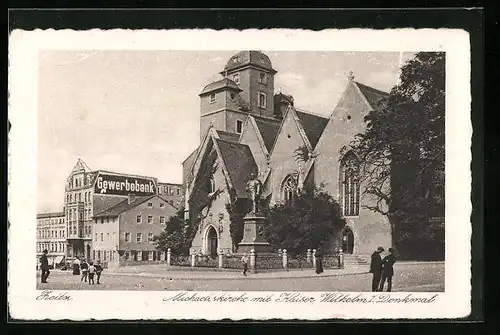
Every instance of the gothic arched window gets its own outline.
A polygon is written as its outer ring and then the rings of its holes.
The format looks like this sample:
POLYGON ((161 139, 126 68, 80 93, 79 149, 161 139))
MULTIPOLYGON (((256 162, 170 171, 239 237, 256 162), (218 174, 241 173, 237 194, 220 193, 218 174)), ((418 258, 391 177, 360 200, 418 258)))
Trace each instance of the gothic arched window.
POLYGON ((282 186, 282 197, 286 204, 291 205, 293 202, 297 194, 297 179, 293 177, 295 176, 289 175, 284 179, 282 186))
POLYGON ((214 193, 216 189, 215 180, 213 175, 208 179, 207 186, 207 190, 209 194, 214 193))
POLYGON ((359 160, 352 152, 348 152, 341 161, 340 166, 340 178, 341 202, 343 214, 345 216, 359 216, 360 189, 359 180, 359 160))

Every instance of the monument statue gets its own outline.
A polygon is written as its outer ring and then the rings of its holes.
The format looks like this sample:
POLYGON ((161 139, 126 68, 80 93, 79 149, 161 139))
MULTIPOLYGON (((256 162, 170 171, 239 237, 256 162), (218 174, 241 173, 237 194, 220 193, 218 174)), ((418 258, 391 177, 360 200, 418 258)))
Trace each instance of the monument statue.
POLYGON ((246 185, 246 190, 252 203, 252 206, 251 213, 258 213, 259 211, 259 207, 260 197, 262 193, 262 185, 261 181, 257 178, 255 173, 251 173, 251 178, 246 185))

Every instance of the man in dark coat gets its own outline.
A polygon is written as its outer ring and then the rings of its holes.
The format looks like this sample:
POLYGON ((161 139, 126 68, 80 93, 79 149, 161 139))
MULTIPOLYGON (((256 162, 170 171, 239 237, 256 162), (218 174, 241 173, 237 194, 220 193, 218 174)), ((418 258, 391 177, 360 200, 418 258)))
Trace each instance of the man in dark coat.
POLYGON ((372 291, 374 292, 378 291, 379 285, 381 279, 382 273, 382 259, 380 255, 380 253, 384 251, 384 247, 378 247, 376 251, 371 255, 370 271, 373 275, 372 282, 372 291))
POLYGON ((318 249, 315 254, 316 264, 316 271, 315 269, 316 274, 320 274, 323 273, 322 256, 320 249, 318 249))
POLYGON ((48 251, 46 248, 43 252, 42 256, 40 258, 41 272, 42 270, 41 277, 41 283, 47 283, 47 279, 50 273, 49 268, 48 259, 47 257, 48 251))
POLYGON ((391 292, 392 288, 392 279, 394 272, 393 266, 396 261, 395 249, 391 248, 389 248, 389 255, 386 256, 382 261, 383 265, 381 282, 380 283, 380 291, 383 291, 383 288, 386 280, 386 278, 388 283, 387 292, 391 292))

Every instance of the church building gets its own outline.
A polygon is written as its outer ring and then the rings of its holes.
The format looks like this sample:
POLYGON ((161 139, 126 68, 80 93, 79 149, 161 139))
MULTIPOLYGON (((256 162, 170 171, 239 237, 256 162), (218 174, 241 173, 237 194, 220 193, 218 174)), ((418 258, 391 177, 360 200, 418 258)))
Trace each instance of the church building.
POLYGON ((355 135, 363 131, 365 116, 379 104, 388 94, 358 82, 350 75, 340 100, 329 116, 320 116, 295 107, 293 96, 274 92, 274 78, 277 72, 266 54, 256 51, 242 51, 231 57, 221 72, 223 78, 204 87, 200 94, 200 145, 183 161, 183 177, 185 216, 195 228, 191 251, 215 256, 218 252, 231 253, 237 252, 237 248, 231 237, 229 209, 246 213, 249 209, 245 187, 253 172, 263 184, 261 199, 262 206, 269 206, 284 201, 292 201, 299 188, 323 185, 323 190, 332 195, 341 206, 346 225, 340 236, 332 236, 331 248, 341 247, 345 253, 362 255, 371 253, 380 245, 391 246, 391 229, 388 220, 383 216, 361 206, 376 200, 360 196, 361 186, 355 174, 345 173, 347 165, 355 164, 357 157, 349 152, 340 158, 340 149, 354 139, 355 135))

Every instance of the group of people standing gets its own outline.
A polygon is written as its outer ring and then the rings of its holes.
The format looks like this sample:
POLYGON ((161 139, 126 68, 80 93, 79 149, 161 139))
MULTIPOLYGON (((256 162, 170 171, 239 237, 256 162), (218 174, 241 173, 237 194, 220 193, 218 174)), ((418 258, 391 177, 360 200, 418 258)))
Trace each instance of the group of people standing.
POLYGON ((393 266, 396 261, 396 253, 395 249, 391 248, 388 249, 389 254, 382 259, 381 253, 386 250, 382 247, 378 247, 376 251, 371 255, 370 271, 373 275, 372 284, 372 292, 378 292, 376 291, 382 292, 386 281, 388 285, 387 288, 387 292, 391 292, 392 288, 392 278, 394 274, 393 266))
MULTIPOLYGON (((100 284, 100 280, 103 270, 103 266, 100 260, 97 260, 95 263, 91 261, 87 262, 85 259, 79 260, 81 259, 77 256, 73 264, 73 275, 81 275, 81 282, 87 282, 91 285, 95 284, 94 278, 96 275, 97 283, 100 284)), ((50 273, 47 255, 49 250, 45 249, 42 254, 40 258, 41 279, 41 283, 47 283, 47 279, 50 273)))
POLYGON ((77 256, 73 264, 73 275, 81 275, 81 282, 87 282, 91 285, 95 284, 94 278, 96 275, 97 283, 101 285, 100 280, 103 269, 102 262, 98 259, 95 263, 92 261, 87 262, 85 259, 79 260, 81 259, 77 256))

